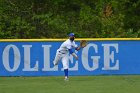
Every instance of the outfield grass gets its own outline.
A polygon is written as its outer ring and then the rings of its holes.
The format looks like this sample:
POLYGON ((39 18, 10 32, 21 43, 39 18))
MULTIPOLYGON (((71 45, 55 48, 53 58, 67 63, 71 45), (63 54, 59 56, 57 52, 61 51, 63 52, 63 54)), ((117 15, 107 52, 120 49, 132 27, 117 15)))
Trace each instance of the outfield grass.
POLYGON ((63 77, 25 77, 0 77, 0 93, 140 93, 140 75, 131 75, 127 76, 71 76, 69 81, 67 82, 66 83, 63 79, 63 77))

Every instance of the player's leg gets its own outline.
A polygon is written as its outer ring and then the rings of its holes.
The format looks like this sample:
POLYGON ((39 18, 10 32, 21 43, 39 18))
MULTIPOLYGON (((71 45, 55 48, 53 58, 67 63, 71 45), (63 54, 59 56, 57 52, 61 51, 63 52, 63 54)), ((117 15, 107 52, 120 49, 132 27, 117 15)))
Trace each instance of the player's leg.
POLYGON ((53 62, 54 65, 58 65, 59 62, 61 58, 61 54, 58 52, 57 51, 55 58, 53 62))
POLYGON ((64 72, 65 76, 65 80, 68 80, 68 59, 69 57, 67 53, 62 59, 62 61, 64 72))

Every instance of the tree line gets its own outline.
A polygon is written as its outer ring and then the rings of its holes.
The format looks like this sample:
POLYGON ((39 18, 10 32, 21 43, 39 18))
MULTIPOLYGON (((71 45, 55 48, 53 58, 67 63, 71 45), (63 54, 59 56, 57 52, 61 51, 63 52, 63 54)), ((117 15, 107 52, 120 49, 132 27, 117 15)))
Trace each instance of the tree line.
POLYGON ((79 38, 85 37, 83 38, 122 38, 127 37, 131 38, 136 37, 134 38, 140 37, 140 4, 140 0, 0 0, 0 37, 1 39, 12 38, 23 38, 27 39, 34 38, 66 38, 68 34, 68 33, 73 32, 77 35, 75 36, 79 38))

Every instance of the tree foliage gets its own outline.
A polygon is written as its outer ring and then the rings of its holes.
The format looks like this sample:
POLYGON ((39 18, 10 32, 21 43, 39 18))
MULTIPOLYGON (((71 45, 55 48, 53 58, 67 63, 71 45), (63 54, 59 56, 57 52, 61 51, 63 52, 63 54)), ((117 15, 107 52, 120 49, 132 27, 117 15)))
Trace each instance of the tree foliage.
POLYGON ((140 7, 140 1, 138 0, 0 0, 0 39, 11 38, 66 38, 68 33, 72 32, 76 33, 76 37, 96 38, 107 37, 140 37, 140 11, 139 13, 140 7))

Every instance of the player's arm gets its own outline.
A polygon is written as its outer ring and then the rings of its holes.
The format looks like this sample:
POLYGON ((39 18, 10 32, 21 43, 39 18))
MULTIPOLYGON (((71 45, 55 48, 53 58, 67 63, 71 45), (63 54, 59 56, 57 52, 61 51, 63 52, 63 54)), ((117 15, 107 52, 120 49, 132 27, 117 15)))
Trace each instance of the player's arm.
POLYGON ((76 55, 72 49, 69 49, 69 53, 73 56, 78 60, 78 56, 76 55))
POLYGON ((82 48, 80 46, 79 46, 74 49, 78 51, 82 48))
POLYGON ((75 50, 79 51, 81 48, 81 46, 77 46, 79 45, 75 44, 75 41, 74 44, 75 50))

